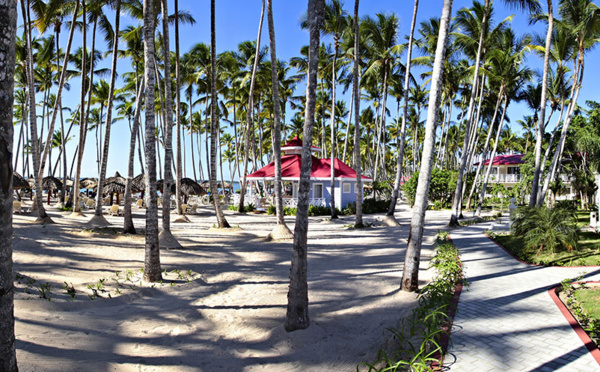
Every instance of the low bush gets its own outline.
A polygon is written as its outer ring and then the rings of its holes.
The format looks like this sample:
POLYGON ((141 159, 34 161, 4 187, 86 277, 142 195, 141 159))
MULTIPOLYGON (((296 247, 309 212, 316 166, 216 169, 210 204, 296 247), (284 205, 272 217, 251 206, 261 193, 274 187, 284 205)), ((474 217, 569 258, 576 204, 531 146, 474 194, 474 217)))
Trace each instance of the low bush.
POLYGON ((537 255, 544 250, 554 253, 561 250, 571 251, 577 248, 578 244, 578 240, 576 220, 574 212, 570 209, 558 208, 549 209, 545 206, 537 207, 530 207, 527 206, 516 209, 514 220, 512 227, 515 236, 522 238, 525 245, 525 250, 537 250, 537 255))
MULTIPOLYGON (((389 208, 390 200, 377 200, 370 198, 363 200, 362 212, 365 214, 382 213, 387 212, 388 208, 389 208)), ((348 203, 348 204, 342 212, 345 215, 351 215, 356 214, 356 202, 348 203)))
MULTIPOLYGON (((297 212, 297 208, 287 207, 287 206, 283 208, 283 214, 286 215, 291 216, 295 216, 297 212)), ((271 215, 275 215, 276 213, 276 206, 274 205, 270 205, 267 211, 267 213, 271 215)))
MULTIPOLYGON (((251 212, 255 210, 255 207, 253 203, 247 205, 242 209, 242 213, 244 213, 251 212)), ((229 205, 228 208, 229 210, 238 211, 238 206, 236 205, 229 205)))
MULTIPOLYGON (((330 207, 322 206, 311 205, 309 206, 308 215, 311 216, 322 216, 331 215, 331 209, 330 207)), ((336 214, 341 214, 341 213, 336 207, 336 214)))

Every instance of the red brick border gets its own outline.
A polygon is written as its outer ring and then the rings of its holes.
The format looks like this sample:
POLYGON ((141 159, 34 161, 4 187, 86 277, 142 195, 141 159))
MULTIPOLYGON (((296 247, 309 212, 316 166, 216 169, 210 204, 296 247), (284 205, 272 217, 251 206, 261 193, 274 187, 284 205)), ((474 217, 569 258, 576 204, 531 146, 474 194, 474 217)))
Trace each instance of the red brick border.
MULTIPOLYGON (((560 287, 559 285, 548 290, 550 296, 559 309, 570 325, 582 341, 592 356, 600 366, 600 351, 595 343, 591 339, 580 325, 577 320, 573 317, 569 310, 558 296, 557 292, 560 287)), ((577 282, 580 283, 600 283, 596 281, 597 282, 577 282)))

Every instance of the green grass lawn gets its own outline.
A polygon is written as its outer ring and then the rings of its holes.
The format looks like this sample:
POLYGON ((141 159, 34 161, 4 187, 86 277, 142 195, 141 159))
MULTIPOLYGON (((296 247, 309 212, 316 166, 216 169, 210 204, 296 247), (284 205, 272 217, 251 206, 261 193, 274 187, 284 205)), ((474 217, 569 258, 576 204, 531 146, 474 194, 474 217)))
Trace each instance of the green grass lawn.
POLYGON ((597 320, 600 319, 600 288, 596 287, 590 287, 592 288, 581 289, 577 289, 574 293, 575 297, 580 303, 582 307, 590 317, 597 320))
MULTIPOLYGON (((521 238, 510 235, 496 235, 495 240, 517 257, 526 262, 543 265, 552 266, 589 266, 600 265, 600 234, 592 232, 579 232, 579 248, 570 252, 564 251, 553 254, 548 252, 543 251, 538 255, 536 250, 526 250, 521 238)), ((588 214, 588 223, 589 221, 589 212, 588 214)))

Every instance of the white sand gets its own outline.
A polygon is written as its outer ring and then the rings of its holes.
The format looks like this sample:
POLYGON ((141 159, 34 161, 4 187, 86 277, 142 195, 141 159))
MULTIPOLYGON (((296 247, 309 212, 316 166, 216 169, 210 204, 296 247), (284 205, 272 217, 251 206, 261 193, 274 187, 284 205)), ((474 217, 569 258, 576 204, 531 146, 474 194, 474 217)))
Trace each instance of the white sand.
MULTIPOLYGON (((275 217, 263 215, 239 215, 226 210, 228 222, 243 229, 228 233, 210 228, 217 222, 208 207, 190 216, 191 224, 172 224, 172 232, 185 248, 177 250, 161 250, 162 268, 167 271, 164 284, 153 287, 139 281, 144 255, 144 240, 142 236, 128 237, 82 232, 89 217, 71 220, 65 213, 50 209, 50 213, 57 225, 33 225, 34 216, 14 215, 14 271, 18 275, 15 304, 18 364, 22 371, 354 371, 359 362, 372 362, 390 337, 385 328, 397 326, 415 305, 415 295, 399 291, 410 213, 404 205, 395 213, 401 227, 378 226, 358 230, 345 227, 353 222, 353 216, 334 222, 323 222, 321 218, 311 217, 309 229, 309 312, 311 323, 309 329, 286 333, 283 328, 287 299, 292 242, 268 242, 264 239, 274 226, 275 217), (38 288, 46 283, 51 285, 51 301, 40 298, 38 288), (76 289, 74 301, 62 287, 66 281, 76 289), (89 285, 102 297, 91 300, 89 285), (116 279, 122 293, 116 294, 116 279)), ((426 234, 429 239, 450 220, 447 212, 428 212, 426 234)), ((423 250, 420 278, 424 285, 430 278, 426 263, 431 253, 431 244, 423 250)), ((134 209, 136 229, 144 227, 143 211, 134 209)), ((122 217, 106 217, 116 229, 122 227, 122 217)), ((367 215, 365 221, 373 222, 382 215, 367 215)), ((294 217, 287 222, 293 231, 294 217)))

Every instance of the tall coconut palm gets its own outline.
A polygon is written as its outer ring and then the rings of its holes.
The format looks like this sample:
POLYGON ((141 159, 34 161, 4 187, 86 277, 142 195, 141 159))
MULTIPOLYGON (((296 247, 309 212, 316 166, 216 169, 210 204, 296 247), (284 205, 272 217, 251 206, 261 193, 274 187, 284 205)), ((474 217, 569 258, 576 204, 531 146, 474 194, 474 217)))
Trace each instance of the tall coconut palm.
POLYGON ((183 214, 182 208, 181 191, 182 167, 182 157, 181 124, 181 117, 182 113, 181 106, 181 82, 180 59, 179 26, 179 13, 178 0, 174 0, 175 24, 175 76, 176 92, 175 96, 176 130, 176 146, 177 150, 176 157, 176 202, 177 214, 179 215, 178 222, 190 221, 183 214))
POLYGON ((115 10, 114 39, 112 43, 112 59, 110 83, 107 106, 105 126, 105 135, 97 187, 95 216, 90 220, 90 224, 103 226, 109 224, 102 214, 103 196, 101 191, 104 185, 104 181, 106 177, 106 171, 110 141, 112 122, 113 107, 115 94, 115 86, 116 82, 119 36, 121 1, 122 0, 116 0, 115 10))
POLYGON ((323 30, 325 34, 329 34, 333 36, 334 46, 334 54, 332 62, 332 68, 331 72, 332 76, 331 87, 331 104, 330 122, 331 144, 331 188, 330 192, 331 198, 330 202, 331 218, 333 219, 337 218, 335 203, 335 158, 336 136, 335 132, 336 114, 336 96, 337 74, 336 65, 339 53, 340 45, 342 34, 347 28, 347 14, 343 9, 343 4, 338 0, 332 0, 331 3, 326 4, 324 15, 324 23, 323 30))
POLYGON ((320 32, 323 20, 324 0, 309 0, 308 7, 307 21, 309 25, 310 35, 307 90, 306 97, 305 123, 303 135, 302 163, 299 184, 297 213, 292 254, 292 259, 285 326, 285 330, 289 332, 307 328, 310 324, 308 312, 307 256, 308 206, 309 208, 310 175, 312 164, 312 157, 311 152, 315 107, 319 52, 320 32))
POLYGON ((439 114, 439 108, 441 101, 442 75, 450 20, 452 9, 452 0, 444 0, 440 23, 438 39, 431 83, 429 105, 421 166, 411 221, 410 233, 405 258, 401 288, 405 291, 415 291, 418 287, 418 277, 423 231, 425 224, 425 214, 428 203, 428 196, 435 145, 435 127, 439 114))
MULTIPOLYGON (((167 0, 161 0, 163 35, 164 66, 165 98, 164 102, 165 110, 164 140, 165 154, 163 189, 162 195, 163 199, 162 212, 162 229, 159 236, 160 246, 166 248, 177 248, 182 247, 172 234, 170 227, 171 187, 173 179, 172 174, 172 138, 173 116, 171 67, 171 63, 168 20, 169 20, 167 0)), ((175 115, 179 116, 178 111, 175 115)))
POLYGON ((12 241, 13 231, 12 224, 13 170, 11 162, 13 143, 13 105, 15 62, 15 50, 17 19, 17 13, 16 0, 11 0, 0 3, 0 17, 3 21, 0 25, 0 48, 3 52, 4 57, 0 62, 0 132, 0 168, 2 172, 0 179, 0 217, 0 229, 4 238, 0 240, 0 330, 0 371, 14 372, 18 371, 16 356, 14 324, 14 307, 13 303, 14 291, 13 280, 12 241))
POLYGON ((570 28, 576 36, 577 46, 577 58, 573 76, 572 99, 567 110, 567 115, 561 131, 561 135, 557 150, 554 154, 548 176, 545 181, 542 189, 536 202, 537 207, 541 205, 549 187, 550 183, 554 182, 557 172, 559 159, 561 159, 564 148, 568 130, 573 117, 582 83, 584 67, 585 67, 584 58, 586 52, 594 47, 598 42, 600 34, 600 8, 588 0, 579 0, 575 2, 560 1, 559 12, 562 17, 562 24, 570 28))
POLYGON ((155 112, 154 108, 155 96, 155 42, 154 38, 155 24, 154 0, 144 0, 143 4, 144 36, 144 72, 146 84, 145 97, 145 137, 146 175, 145 182, 147 206, 146 213, 145 254, 144 267, 144 279, 153 282, 162 280, 158 234, 158 214, 156 182, 156 158, 155 135, 155 112))
POLYGON ((275 165, 275 193, 276 203, 277 225, 274 231, 270 233, 270 237, 274 239, 288 239, 292 237, 292 233, 285 223, 283 209, 282 187, 281 180, 281 128, 280 119, 281 115, 278 72, 276 67, 277 65, 275 33, 274 23, 272 11, 272 0, 267 0, 267 14, 269 30, 271 65, 271 74, 273 98, 274 103, 273 106, 274 126, 273 141, 273 154, 275 165))
POLYGON ((262 5, 257 39, 249 89, 248 102, 246 109, 246 123, 244 131, 244 148, 243 171, 243 176, 241 184, 240 197, 238 212, 244 212, 245 195, 247 184, 247 179, 248 163, 250 147, 250 141, 251 131, 254 126, 253 119, 254 121, 254 92, 256 80, 256 76, 260 55, 260 44, 265 7, 263 0, 262 5))
POLYGON ((218 103, 217 98, 217 79, 216 48, 215 9, 215 0, 211 0, 211 147, 210 156, 211 160, 210 179, 211 194, 213 197, 213 203, 219 228, 229 228, 230 226, 223 213, 218 193, 217 182, 217 143, 218 129, 217 107, 218 103))
POLYGON ((355 122, 354 141, 354 167, 356 171, 356 204, 355 227, 361 228, 364 227, 362 216, 363 188, 362 185, 362 170, 360 152, 360 103, 359 86, 360 82, 359 80, 360 58, 359 51, 360 45, 359 18, 358 14, 359 6, 359 0, 355 0, 354 13, 354 26, 353 61, 353 73, 352 86, 354 105, 354 118, 355 122))
POLYGON ((542 143, 545 130, 545 116, 547 101, 547 86, 550 64, 550 55, 552 40, 554 18, 553 11, 553 4, 552 0, 547 0, 547 22, 548 22, 546 39, 545 44, 544 61, 542 79, 542 85, 538 125, 536 136, 535 157, 534 171, 532 183, 532 190, 530 195, 529 206, 535 206, 538 201, 539 182, 541 174, 541 161, 542 143))
POLYGON ((414 5, 413 14, 409 36, 407 58, 404 82, 403 91, 403 99, 404 103, 402 121, 400 132, 397 138, 398 153, 397 156, 396 172, 393 191, 386 217, 392 224, 398 224, 394 217, 394 213, 399 193, 400 185, 402 177, 402 167, 404 159, 405 142, 407 115, 408 117, 408 102, 409 84, 412 53, 412 47, 419 1, 415 0, 414 5))
POLYGON ((34 185, 36 197, 36 201, 34 205, 34 210, 37 210, 38 216, 37 222, 46 223, 53 223, 52 219, 48 216, 44 208, 42 198, 41 178, 38 173, 40 169, 40 154, 38 138, 37 125, 36 103, 35 92, 33 59, 31 27, 31 18, 29 9, 26 9, 25 2, 21 2, 21 8, 24 19, 24 26, 26 42, 26 69, 27 87, 29 98, 29 121, 31 136, 33 165, 34 171, 34 185))

